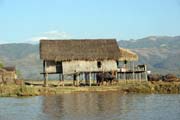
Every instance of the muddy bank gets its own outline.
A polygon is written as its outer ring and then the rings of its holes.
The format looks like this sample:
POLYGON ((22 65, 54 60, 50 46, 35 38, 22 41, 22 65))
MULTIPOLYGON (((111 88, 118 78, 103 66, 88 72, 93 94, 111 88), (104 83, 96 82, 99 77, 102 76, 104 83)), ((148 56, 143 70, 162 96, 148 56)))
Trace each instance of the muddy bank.
POLYGON ((115 91, 119 91, 123 93, 146 93, 165 94, 179 94, 180 92, 180 82, 164 82, 160 81, 156 82, 138 81, 132 81, 128 82, 124 82, 118 83, 114 85, 102 86, 90 86, 92 87, 86 86, 77 87, 71 86, 67 86, 45 87, 41 86, 25 85, 0 85, 0 96, 31 96, 50 95, 55 95, 67 93, 80 92, 98 92, 115 91))

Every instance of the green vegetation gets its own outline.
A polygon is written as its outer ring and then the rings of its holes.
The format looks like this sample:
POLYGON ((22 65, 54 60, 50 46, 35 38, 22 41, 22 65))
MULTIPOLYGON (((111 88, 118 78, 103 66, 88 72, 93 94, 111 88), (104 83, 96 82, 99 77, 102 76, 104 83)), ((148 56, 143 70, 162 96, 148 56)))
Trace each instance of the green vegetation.
POLYGON ((0 68, 4 67, 3 63, 0 62, 0 68))
POLYGON ((180 82, 163 82, 159 81, 159 82, 135 81, 130 81, 124 82, 124 81, 114 85, 94 86, 88 87, 90 86, 73 87, 75 86, 56 86, 56 87, 51 84, 50 87, 44 87, 41 85, 38 86, 34 85, 15 85, 11 84, 7 85, 0 85, 0 96, 30 96, 49 95, 55 95, 67 93, 80 92, 99 92, 114 91, 118 91, 122 93, 145 93, 152 94, 150 93, 161 94, 179 94, 180 92, 180 82))
POLYGON ((16 75, 17 75, 19 79, 23 79, 23 78, 22 74, 20 70, 16 70, 16 75))

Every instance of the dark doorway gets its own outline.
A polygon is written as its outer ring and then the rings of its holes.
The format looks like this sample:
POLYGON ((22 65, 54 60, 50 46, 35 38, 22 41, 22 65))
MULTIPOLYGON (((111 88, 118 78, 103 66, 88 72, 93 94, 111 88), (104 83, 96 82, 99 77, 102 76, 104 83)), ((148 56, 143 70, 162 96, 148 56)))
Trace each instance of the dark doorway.
POLYGON ((97 63, 97 67, 100 68, 101 68, 102 64, 101 61, 98 61, 97 63))
POLYGON ((58 73, 62 73, 63 72, 62 67, 62 62, 57 62, 56 65, 56 72, 58 73))

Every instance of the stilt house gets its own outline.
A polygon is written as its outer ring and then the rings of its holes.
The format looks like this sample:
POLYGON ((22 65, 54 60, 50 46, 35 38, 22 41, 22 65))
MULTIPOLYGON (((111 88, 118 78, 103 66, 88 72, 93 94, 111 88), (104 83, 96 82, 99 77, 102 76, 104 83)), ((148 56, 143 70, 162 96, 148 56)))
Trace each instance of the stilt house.
POLYGON ((138 59, 137 55, 129 51, 123 49, 119 47, 115 39, 83 39, 78 40, 76 39, 72 39, 70 40, 40 40, 40 57, 43 61, 43 70, 42 74, 44 75, 44 80, 45 78, 44 84, 47 85, 48 74, 58 74, 60 75, 60 79, 63 80, 64 79, 64 75, 74 75, 74 76, 78 75, 78 77, 83 76, 84 79, 89 79, 90 85, 91 83, 91 79, 95 79, 95 77, 96 73, 101 72, 110 72, 112 71, 119 72, 119 76, 121 76, 121 72, 119 65, 119 61, 127 61, 136 60, 138 59))

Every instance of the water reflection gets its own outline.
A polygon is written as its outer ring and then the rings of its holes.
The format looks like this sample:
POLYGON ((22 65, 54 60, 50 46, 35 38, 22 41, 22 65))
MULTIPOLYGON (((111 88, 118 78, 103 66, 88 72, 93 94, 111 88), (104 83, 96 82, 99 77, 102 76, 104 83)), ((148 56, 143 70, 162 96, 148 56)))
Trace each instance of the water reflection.
POLYGON ((130 94, 124 95, 118 92, 106 92, 90 93, 86 93, 63 94, 58 96, 35 97, 21 98, 0 98, 0 120, 59 120, 123 120, 145 120, 143 119, 150 120, 157 120, 161 119, 166 120, 180 120, 180 95, 157 95, 135 94, 130 94))
MULTIPOLYGON (((163 113, 164 109, 168 109, 169 111, 168 113, 172 114, 175 117, 170 117, 175 119, 180 118, 179 114, 176 113, 171 111, 172 109, 176 111, 175 106, 177 106, 170 103, 166 103, 162 104, 163 100, 161 96, 155 95, 135 95, 131 94, 127 95, 122 95, 121 93, 115 92, 103 92, 105 93, 99 92, 101 93, 79 93, 69 94, 51 97, 44 97, 43 100, 43 112, 51 119, 75 120, 97 120, 102 119, 100 120, 121 119, 138 119, 136 120, 143 119, 149 119, 149 120, 153 119, 162 118, 166 120, 171 119, 163 113), (167 106, 172 107, 170 111, 167 106), (158 113, 162 114, 160 115, 156 114, 158 113)), ((169 100, 169 97, 165 97, 165 98, 169 100)), ((179 102, 176 101, 178 104, 179 102)))
POLYGON ((43 112, 44 112, 50 117, 52 117, 52 119, 58 118, 67 119, 67 120, 72 119, 79 119, 77 120, 83 119, 81 120, 88 119, 93 120, 102 118, 111 119, 115 116, 126 113, 130 111, 131 104, 134 99, 134 97, 132 96, 126 97, 121 94, 122 93, 116 92, 110 92, 108 93, 78 93, 62 95, 58 96, 48 97, 44 97, 43 100, 43 112))

